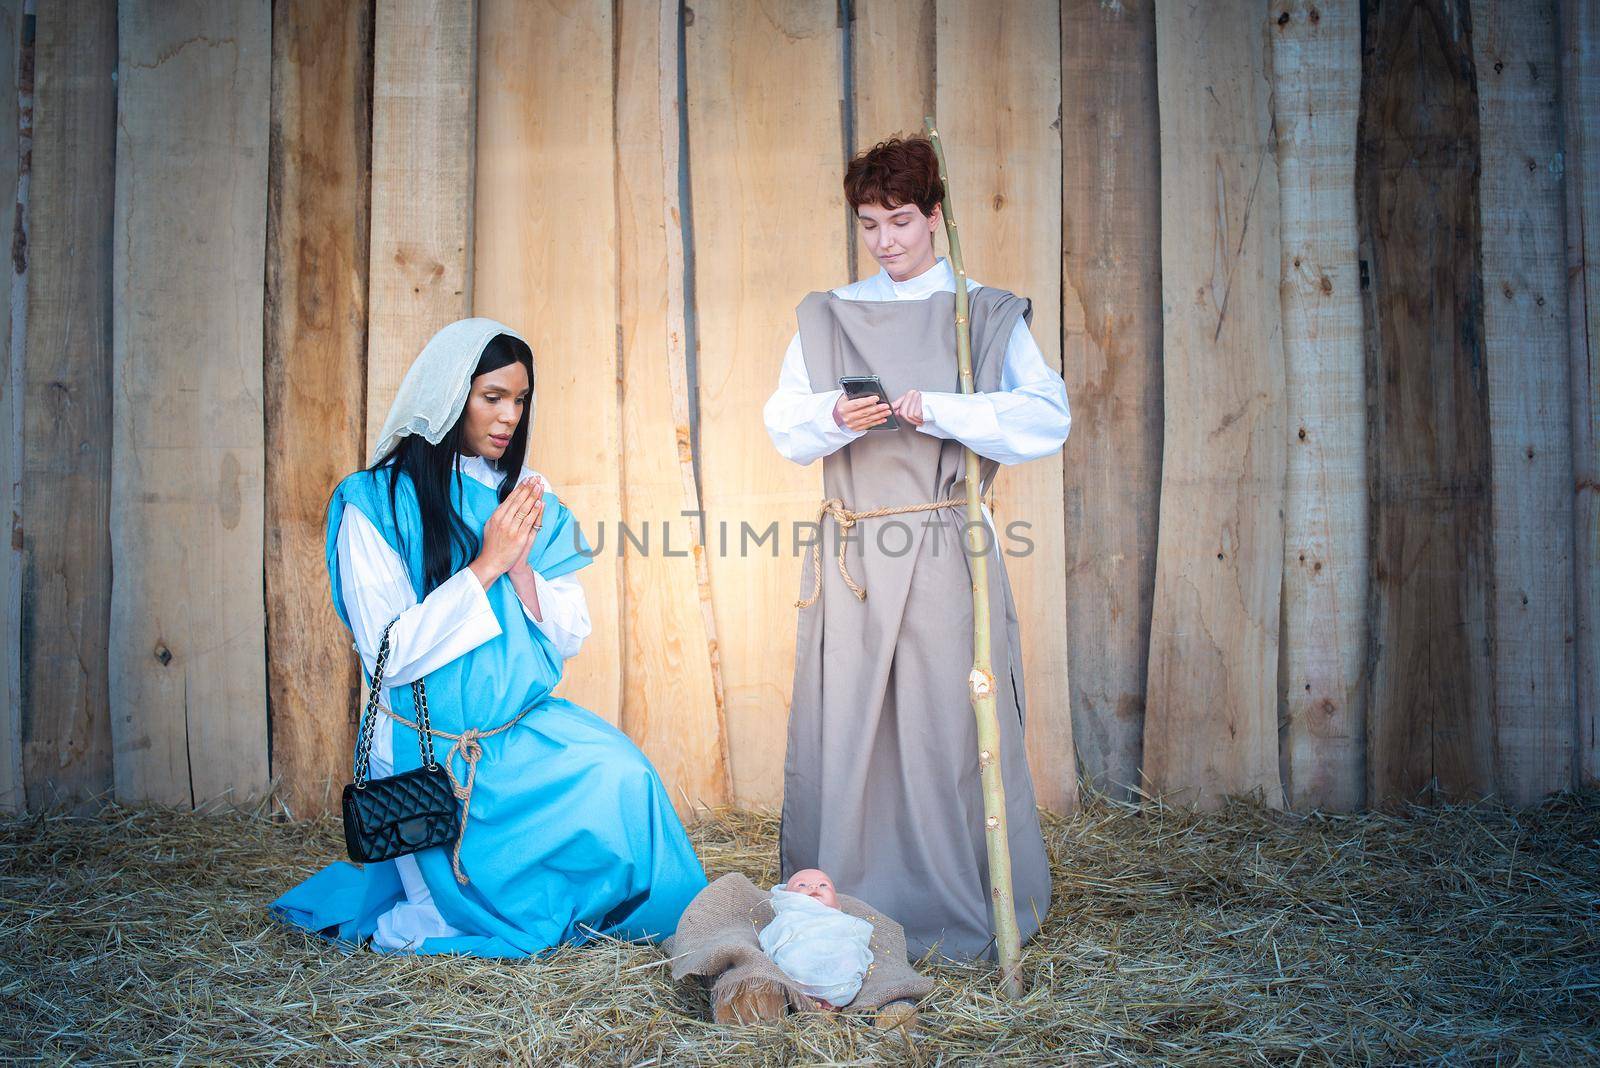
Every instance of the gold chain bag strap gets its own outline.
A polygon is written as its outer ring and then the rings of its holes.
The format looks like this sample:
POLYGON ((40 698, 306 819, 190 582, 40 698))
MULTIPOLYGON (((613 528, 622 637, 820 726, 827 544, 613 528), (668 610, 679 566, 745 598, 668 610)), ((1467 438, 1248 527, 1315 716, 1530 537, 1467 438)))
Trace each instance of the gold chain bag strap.
POLYGON ((343 787, 342 806, 346 846, 351 859, 359 863, 381 862, 437 846, 452 846, 461 831, 456 797, 446 771, 435 761, 424 682, 419 679, 411 684, 417 712, 421 767, 385 778, 369 779, 370 752, 377 718, 381 713, 378 703, 390 647, 390 633, 399 617, 384 628, 359 733, 353 782, 343 787))

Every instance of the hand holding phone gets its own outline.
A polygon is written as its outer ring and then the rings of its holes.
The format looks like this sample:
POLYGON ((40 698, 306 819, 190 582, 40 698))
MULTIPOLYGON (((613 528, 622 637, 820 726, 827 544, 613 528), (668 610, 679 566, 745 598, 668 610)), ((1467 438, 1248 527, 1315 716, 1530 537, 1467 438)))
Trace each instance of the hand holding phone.
POLYGON ((834 417, 838 424, 852 430, 899 429, 899 424, 894 415, 886 392, 877 376, 843 376, 838 380, 844 396, 835 404, 834 417))

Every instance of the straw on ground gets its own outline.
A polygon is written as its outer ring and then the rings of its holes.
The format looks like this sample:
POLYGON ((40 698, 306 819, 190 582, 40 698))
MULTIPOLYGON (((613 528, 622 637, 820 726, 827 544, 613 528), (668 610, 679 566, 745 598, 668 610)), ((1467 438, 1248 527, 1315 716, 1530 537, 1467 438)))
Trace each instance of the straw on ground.
MULTIPOLYGON (((1203 816, 1151 804, 1139 809, 1092 797, 1076 817, 1045 821, 1056 893, 1041 936, 1023 948, 1030 988, 1020 1001, 999 998, 992 967, 931 969, 939 982, 914 1036, 881 1032, 849 1018, 791 1017, 781 1024, 731 1029, 704 1022, 704 994, 673 987, 657 949, 612 943, 564 949, 538 962, 502 962, 348 953, 267 919, 265 902, 341 852, 336 823, 279 823, 261 814, 202 815, 109 807, 91 819, 56 815, 0 822, 0 1058, 267 1063, 275 1061, 690 1064, 1043 1063, 1127 1064, 1513 1062, 1568 1064, 1600 1062, 1600 793, 1584 793, 1517 814, 1486 805, 1342 817, 1277 813, 1242 802, 1203 816)), ((711 875, 739 870, 768 885, 776 879, 776 819, 728 810, 699 823, 692 834, 711 875)))

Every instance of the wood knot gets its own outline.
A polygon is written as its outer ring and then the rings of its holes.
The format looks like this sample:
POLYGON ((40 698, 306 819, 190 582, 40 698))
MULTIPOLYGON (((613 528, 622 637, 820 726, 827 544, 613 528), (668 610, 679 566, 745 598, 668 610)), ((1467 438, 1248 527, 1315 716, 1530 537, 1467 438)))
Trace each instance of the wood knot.
POLYGON ((166 666, 170 664, 173 658, 172 652, 164 643, 158 642, 153 650, 153 654, 155 658, 162 666, 166 666))

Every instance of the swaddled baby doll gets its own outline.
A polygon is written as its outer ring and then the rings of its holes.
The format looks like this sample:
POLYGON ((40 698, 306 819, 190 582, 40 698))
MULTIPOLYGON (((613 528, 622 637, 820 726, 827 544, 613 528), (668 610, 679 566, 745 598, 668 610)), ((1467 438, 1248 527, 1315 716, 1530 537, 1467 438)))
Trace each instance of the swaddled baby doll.
POLYGON ((690 902, 663 948, 669 955, 673 980, 708 986, 710 1015, 715 1022, 744 1024, 781 1019, 791 1007, 807 1013, 824 1007, 816 992, 845 1011, 863 1016, 873 1014, 877 1028, 915 1027, 917 1001, 933 992, 933 980, 918 974, 907 960, 903 929, 893 918, 846 894, 835 894, 832 882, 821 872, 801 871, 773 891, 760 889, 741 873, 731 872, 716 878, 690 902), (831 928, 836 916, 870 924, 870 946, 865 932, 852 928, 843 940, 855 955, 843 958, 851 967, 825 967, 815 975, 808 972, 796 951, 803 944, 828 946, 829 937, 806 939, 806 917, 815 913, 831 928), (817 981, 809 989, 781 967, 773 955, 807 979, 817 981), (775 904, 789 904, 796 896, 807 900, 794 909, 775 909, 775 904), (786 926, 794 941, 782 945, 786 926), (847 978, 860 974, 859 984, 847 978), (774 921, 788 915, 776 928, 774 921))
POLYGON ((841 912, 831 879, 822 871, 810 869, 795 872, 786 883, 772 887, 770 895, 774 918, 759 934, 760 947, 774 963, 808 995, 835 1008, 849 1004, 855 998, 873 962, 870 940, 874 929, 868 921, 841 912))

